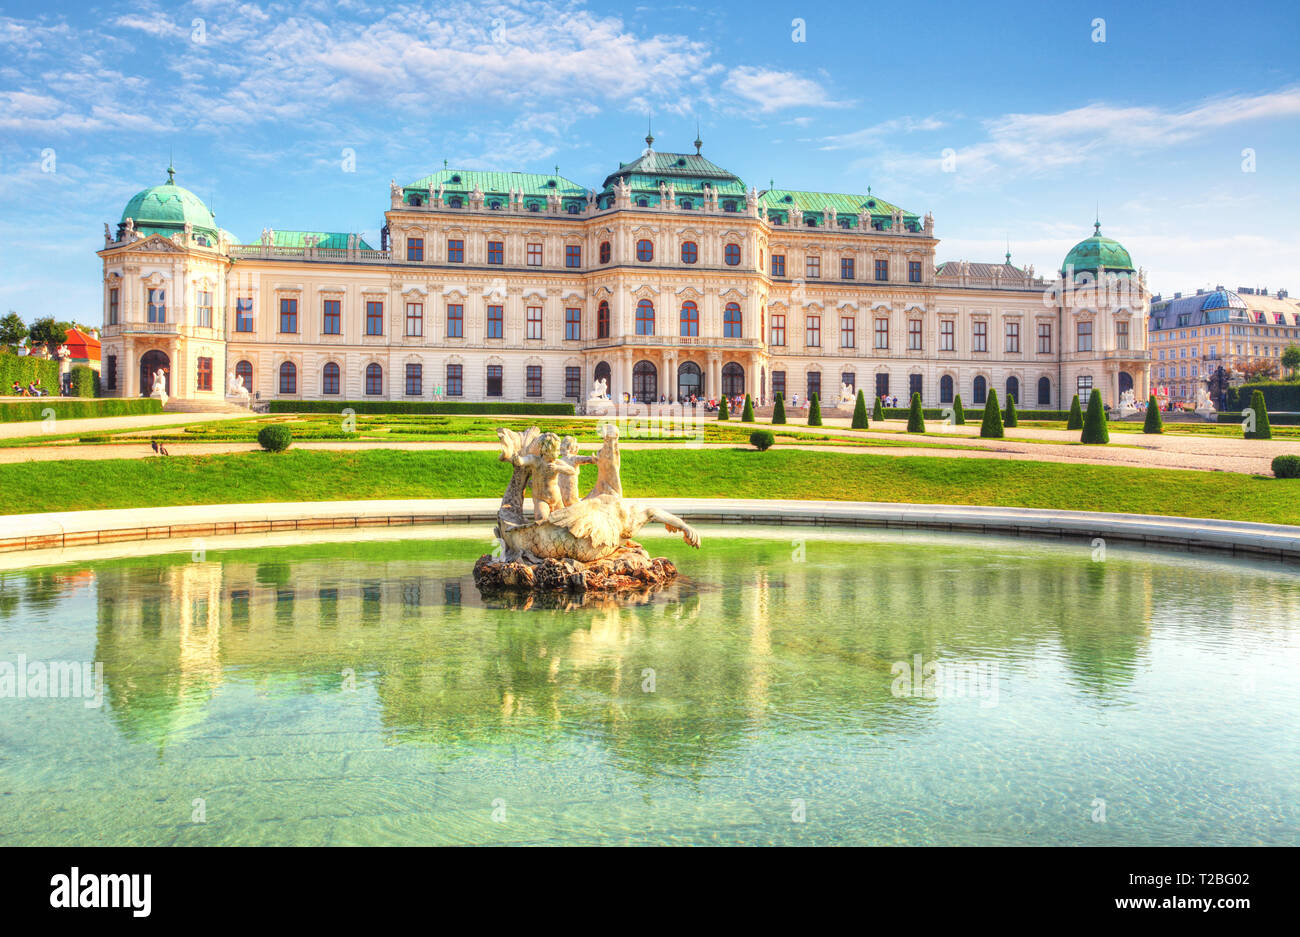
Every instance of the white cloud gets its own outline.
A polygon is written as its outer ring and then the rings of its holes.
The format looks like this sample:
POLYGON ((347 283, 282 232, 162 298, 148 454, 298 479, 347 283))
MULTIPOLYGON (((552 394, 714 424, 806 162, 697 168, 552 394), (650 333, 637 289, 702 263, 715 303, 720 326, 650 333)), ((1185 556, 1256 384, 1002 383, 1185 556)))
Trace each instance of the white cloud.
POLYGON ((817 82, 788 71, 779 71, 750 66, 741 66, 731 70, 723 84, 724 90, 757 106, 760 112, 769 113, 792 108, 830 108, 847 106, 848 102, 841 102, 831 99, 827 91, 817 82))

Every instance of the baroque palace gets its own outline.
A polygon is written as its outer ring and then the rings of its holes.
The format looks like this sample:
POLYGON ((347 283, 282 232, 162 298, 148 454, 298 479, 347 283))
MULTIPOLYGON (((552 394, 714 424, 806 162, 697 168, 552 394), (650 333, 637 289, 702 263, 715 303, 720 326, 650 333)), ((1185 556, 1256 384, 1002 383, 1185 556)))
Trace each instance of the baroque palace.
POLYGON ((1096 231, 1072 249, 1054 278, 1003 263, 936 262, 934 223, 875 196, 754 188, 699 153, 656 153, 651 135, 641 156, 610 174, 597 192, 557 175, 443 169, 402 187, 394 182, 378 249, 353 233, 264 230, 255 243, 239 243, 194 194, 169 179, 132 197, 115 229, 105 224, 102 376, 106 394, 147 395, 161 370, 170 396, 219 403, 236 377, 261 399, 585 401, 596 378, 606 379, 612 397, 652 401, 749 393, 760 401, 819 393, 830 404, 843 384, 904 399, 917 390, 927 406, 983 403, 990 387, 1026 407, 1060 409, 1097 386, 1109 404, 1130 388, 1143 398, 1150 388, 1146 280, 1121 245, 1096 231))

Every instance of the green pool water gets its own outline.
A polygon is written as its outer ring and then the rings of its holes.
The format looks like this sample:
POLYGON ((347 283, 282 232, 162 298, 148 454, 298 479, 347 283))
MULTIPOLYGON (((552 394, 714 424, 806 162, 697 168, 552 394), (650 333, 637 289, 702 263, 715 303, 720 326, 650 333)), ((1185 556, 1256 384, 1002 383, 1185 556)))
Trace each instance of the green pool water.
POLYGON ((142 557, 0 573, 0 662, 53 670, 61 661, 102 663, 103 702, 0 688, 0 844, 1295 844, 1300 841, 1300 575, 1291 567, 1112 547, 1101 560, 1089 546, 918 534, 842 534, 736 527, 710 532, 698 553, 669 538, 646 541, 680 565, 683 581, 644 602, 561 608, 483 601, 468 572, 484 541, 410 539, 142 557))

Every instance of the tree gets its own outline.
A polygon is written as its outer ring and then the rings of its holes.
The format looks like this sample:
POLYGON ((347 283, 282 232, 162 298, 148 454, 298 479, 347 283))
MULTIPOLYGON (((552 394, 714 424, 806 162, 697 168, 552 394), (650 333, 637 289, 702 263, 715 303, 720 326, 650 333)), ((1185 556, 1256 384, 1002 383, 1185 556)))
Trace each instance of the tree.
POLYGON ((856 396, 856 401, 852 419, 851 428, 856 429, 867 429, 869 425, 864 392, 859 389, 856 396))
POLYGON ((1155 394, 1154 393, 1149 396, 1143 431, 1146 434, 1161 434, 1163 431, 1163 423, 1155 394))
POLYGON ((28 328, 16 311, 11 310, 0 322, 0 344, 8 346, 17 346, 28 336, 28 328))
POLYGON ((876 395, 872 415, 872 419, 878 422, 883 422, 885 418, 882 401, 879 395, 876 395))
POLYGON ((1300 345, 1291 344, 1286 347, 1281 356, 1281 362, 1286 371, 1289 378, 1294 379, 1297 371, 1300 367, 1300 345))
POLYGON ((30 340, 33 344, 47 344, 51 353, 66 341, 67 323, 59 323, 52 317, 44 317, 33 322, 28 332, 30 340))
POLYGON ((907 431, 910 433, 925 433, 925 427, 921 397, 919 392, 913 392, 911 400, 909 410, 907 431))
POLYGON ((722 396, 719 401, 718 415, 717 419, 720 421, 725 421, 729 420, 729 411, 726 397, 722 396))
POLYGON ((964 409, 959 394, 955 396, 953 404, 954 425, 965 425, 965 418, 964 409))
POLYGON ((1259 360, 1246 362, 1239 362, 1234 366, 1242 376, 1244 383, 1258 383, 1268 381, 1276 375, 1277 363, 1271 360, 1259 360))
POLYGON ((746 394, 741 418, 741 422, 755 422, 755 416, 751 398, 749 394, 746 394))
POLYGON ((1078 394, 1076 393, 1073 397, 1067 422, 1066 430, 1082 430, 1083 426, 1083 415, 1078 394))
POLYGON ((783 392, 776 392, 774 396, 774 409, 772 419, 772 424, 786 424, 787 422, 783 392))
POLYGON ((986 401, 980 433, 980 438, 1004 438, 1004 433, 1002 417, 998 405, 995 389, 990 389, 988 397, 986 401))
MULTIPOLYGON (((1245 430, 1244 437, 1250 439, 1271 439, 1271 428, 1268 415, 1266 402, 1262 391, 1257 389, 1253 391, 1251 399, 1251 408, 1254 424, 1254 430, 1245 430)), ((1249 425, 1248 421, 1245 425, 1249 425)))
POLYGON ((813 393, 810 397, 810 404, 807 425, 812 426, 821 426, 823 423, 820 409, 819 394, 813 393))
POLYGON ((1017 427, 1018 423, 1014 396, 1008 393, 1005 415, 1004 426, 1013 428, 1017 427))
POLYGON ((1091 393, 1082 431, 1081 442, 1085 444, 1105 444, 1109 442, 1108 426, 1100 392, 1096 387, 1091 393))

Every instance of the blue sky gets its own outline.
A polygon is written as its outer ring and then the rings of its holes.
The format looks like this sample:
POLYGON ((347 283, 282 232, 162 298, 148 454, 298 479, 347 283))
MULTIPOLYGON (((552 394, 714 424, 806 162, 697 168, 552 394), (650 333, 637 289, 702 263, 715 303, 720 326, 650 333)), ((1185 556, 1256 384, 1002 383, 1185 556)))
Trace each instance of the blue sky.
POLYGON ((1009 239, 1014 261, 1051 271, 1100 210, 1103 232, 1124 242, 1158 291, 1219 284, 1300 290, 1300 20, 1293 2, 1069 3, 727 3, 722 5, 519 2, 416 4, 355 2, 154 4, 147 2, 90 5, 6 2, 0 12, 0 310, 97 322, 103 221, 116 222, 132 193, 163 180, 170 153, 180 182, 206 200, 222 226, 248 241, 264 228, 360 230, 376 241, 391 178, 407 183, 441 166, 559 171, 591 187, 643 149, 647 110, 653 110, 656 149, 690 151, 698 118, 706 155, 756 186, 875 193, 912 211, 935 213, 940 259, 1000 259, 1009 239))

